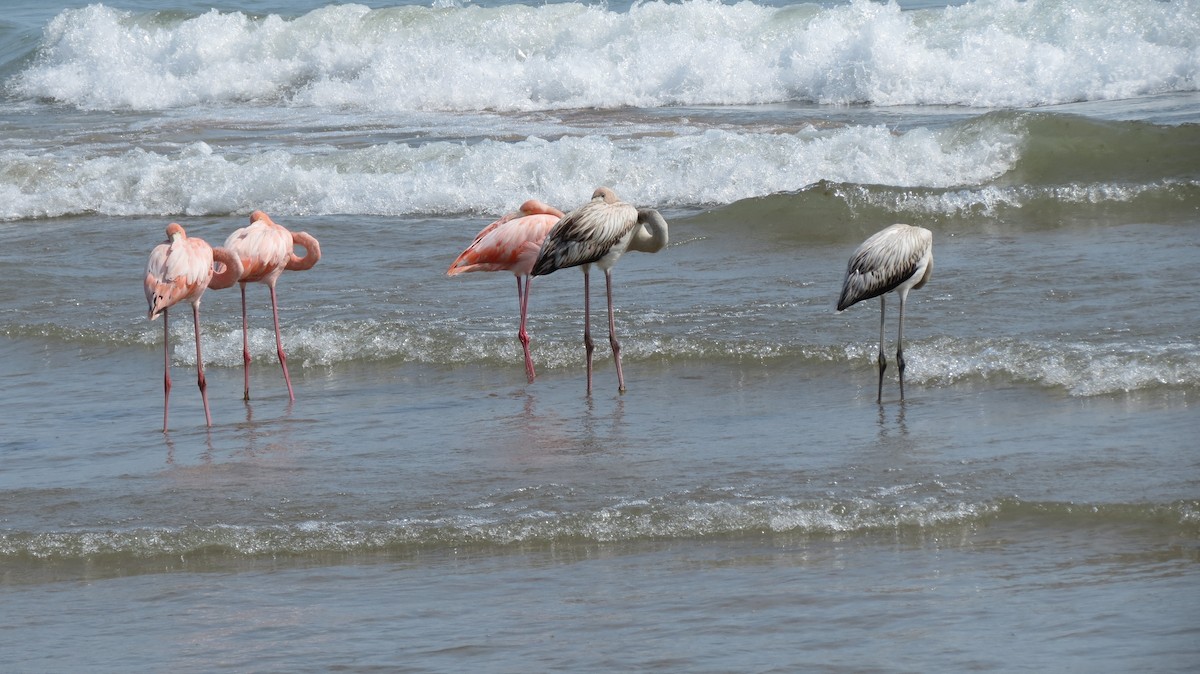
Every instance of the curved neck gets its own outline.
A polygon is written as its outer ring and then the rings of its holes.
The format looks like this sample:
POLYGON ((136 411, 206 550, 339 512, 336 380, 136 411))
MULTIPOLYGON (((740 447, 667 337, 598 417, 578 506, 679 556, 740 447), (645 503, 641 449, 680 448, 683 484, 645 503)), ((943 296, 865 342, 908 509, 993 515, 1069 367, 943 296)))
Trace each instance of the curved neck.
POLYGON ((657 210, 651 209, 638 209, 638 227, 628 249, 643 252, 655 253, 664 248, 668 242, 668 224, 657 210))
POLYGON ((286 265, 286 270, 301 271, 310 269, 319 261, 321 254, 320 247, 318 241, 313 237, 305 232, 293 233, 292 234, 292 240, 293 246, 298 245, 305 249, 305 254, 302 258, 292 253, 286 265))
POLYGON ((213 250, 213 261, 221 266, 219 270, 215 271, 207 287, 214 289, 222 289, 230 287, 238 281, 244 272, 244 268, 240 257, 228 249, 216 246, 213 250))

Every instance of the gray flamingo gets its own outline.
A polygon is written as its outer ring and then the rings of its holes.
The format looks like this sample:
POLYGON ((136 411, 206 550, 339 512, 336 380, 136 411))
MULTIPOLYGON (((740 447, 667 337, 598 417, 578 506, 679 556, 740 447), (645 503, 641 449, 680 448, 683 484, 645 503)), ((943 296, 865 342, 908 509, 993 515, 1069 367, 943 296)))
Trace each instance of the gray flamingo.
POLYGON ((609 339, 616 367, 620 393, 625 391, 620 355, 620 345, 616 336, 613 306, 611 268, 626 251, 657 252, 668 244, 668 225, 656 209, 640 209, 619 200, 609 187, 599 187, 594 191, 591 201, 564 215, 545 237, 532 271, 533 276, 546 275, 563 268, 582 266, 584 281, 584 340, 587 356, 587 392, 591 394, 594 344, 590 332, 589 272, 593 263, 604 271, 608 306, 609 339))
POLYGON ((877 403, 881 403, 883 376, 887 365, 884 351, 885 339, 884 335, 885 295, 895 291, 899 297, 899 323, 896 354, 899 373, 900 397, 903 401, 903 377, 905 369, 902 346, 905 304, 909 290, 922 288, 930 277, 933 267, 932 232, 924 228, 902 224, 894 224, 871 236, 858 247, 849 260, 837 308, 838 313, 860 301, 880 296, 880 333, 878 359, 879 377, 877 403))

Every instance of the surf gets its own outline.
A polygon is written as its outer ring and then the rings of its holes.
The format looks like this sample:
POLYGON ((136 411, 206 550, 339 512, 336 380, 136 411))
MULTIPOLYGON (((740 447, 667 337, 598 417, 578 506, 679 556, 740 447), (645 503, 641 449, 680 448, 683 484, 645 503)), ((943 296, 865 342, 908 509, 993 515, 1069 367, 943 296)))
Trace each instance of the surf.
POLYGON ((903 11, 898 5, 856 0, 845 5, 784 7, 691 0, 679 3, 640 2, 620 11, 592 4, 370 8, 360 5, 329 5, 294 16, 237 12, 133 12, 102 5, 63 10, 47 25, 31 60, 7 82, 10 94, 93 110, 162 110, 196 105, 355 108, 382 111, 518 111, 702 105, 741 105, 799 101, 836 105, 949 105, 975 107, 1028 107, 1196 90, 1200 9, 1196 2, 1007 0, 982 0, 951 7, 903 11))

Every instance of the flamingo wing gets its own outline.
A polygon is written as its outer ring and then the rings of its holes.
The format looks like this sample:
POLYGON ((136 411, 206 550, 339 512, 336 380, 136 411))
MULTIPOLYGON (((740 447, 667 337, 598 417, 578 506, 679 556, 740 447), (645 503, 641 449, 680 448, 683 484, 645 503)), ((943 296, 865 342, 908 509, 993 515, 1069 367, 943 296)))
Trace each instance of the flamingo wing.
POLYGON ((556 270, 596 262, 618 248, 623 252, 635 227, 639 225, 637 208, 623 202, 607 202, 596 199, 564 216, 548 233, 532 270, 533 275, 549 274, 556 270))
POLYGON ((267 220, 259 220, 246 227, 235 230, 225 241, 224 247, 232 251, 241 258, 243 267, 242 282, 261 281, 273 275, 277 277, 284 269, 292 254, 292 234, 282 227, 269 225, 267 220))
POLYGON ((182 301, 198 302, 213 276, 213 255, 211 247, 201 239, 184 238, 177 241, 160 244, 153 249, 148 261, 144 281, 144 289, 149 307, 149 318, 154 319, 164 310, 182 301))
POLYGON ((552 214, 533 214, 510 219, 506 217, 490 224, 482 230, 471 245, 458 256, 447 271, 448 275, 477 271, 510 271, 519 275, 529 274, 543 240, 559 218, 552 214))
POLYGON ((849 260, 842 290, 837 305, 837 310, 841 311, 858 302, 876 297, 892 291, 909 280, 920 271, 924 277, 917 287, 925 281, 931 268, 932 233, 926 229, 897 223, 871 236, 859 246, 849 260))

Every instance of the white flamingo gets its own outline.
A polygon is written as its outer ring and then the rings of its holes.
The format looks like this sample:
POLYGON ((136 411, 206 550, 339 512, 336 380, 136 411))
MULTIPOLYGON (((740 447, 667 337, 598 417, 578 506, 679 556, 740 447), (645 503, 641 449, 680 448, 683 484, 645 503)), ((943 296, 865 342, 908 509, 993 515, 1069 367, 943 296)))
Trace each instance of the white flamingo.
POLYGON ((668 225, 656 209, 640 209, 619 200, 609 187, 599 187, 594 191, 591 201, 563 216, 546 236, 532 271, 532 276, 545 275, 566 267, 582 266, 584 281, 584 340, 587 356, 587 392, 591 394, 594 344, 590 332, 589 272, 591 264, 596 264, 605 274, 608 309, 609 340, 613 352, 620 393, 625 391, 620 355, 620 345, 616 336, 613 306, 611 269, 622 255, 628 250, 655 253, 668 244, 668 225))
POLYGON ((922 288, 930 277, 933 267, 932 232, 924 228, 902 224, 894 224, 872 235, 857 248, 849 260, 837 308, 838 313, 860 301, 880 296, 880 332, 878 361, 879 375, 877 403, 881 403, 883 376, 886 368, 884 326, 886 293, 895 292, 899 295, 899 322, 896 355, 899 373, 900 397, 903 401, 903 377, 905 369, 902 346, 905 304, 909 290, 922 288))

